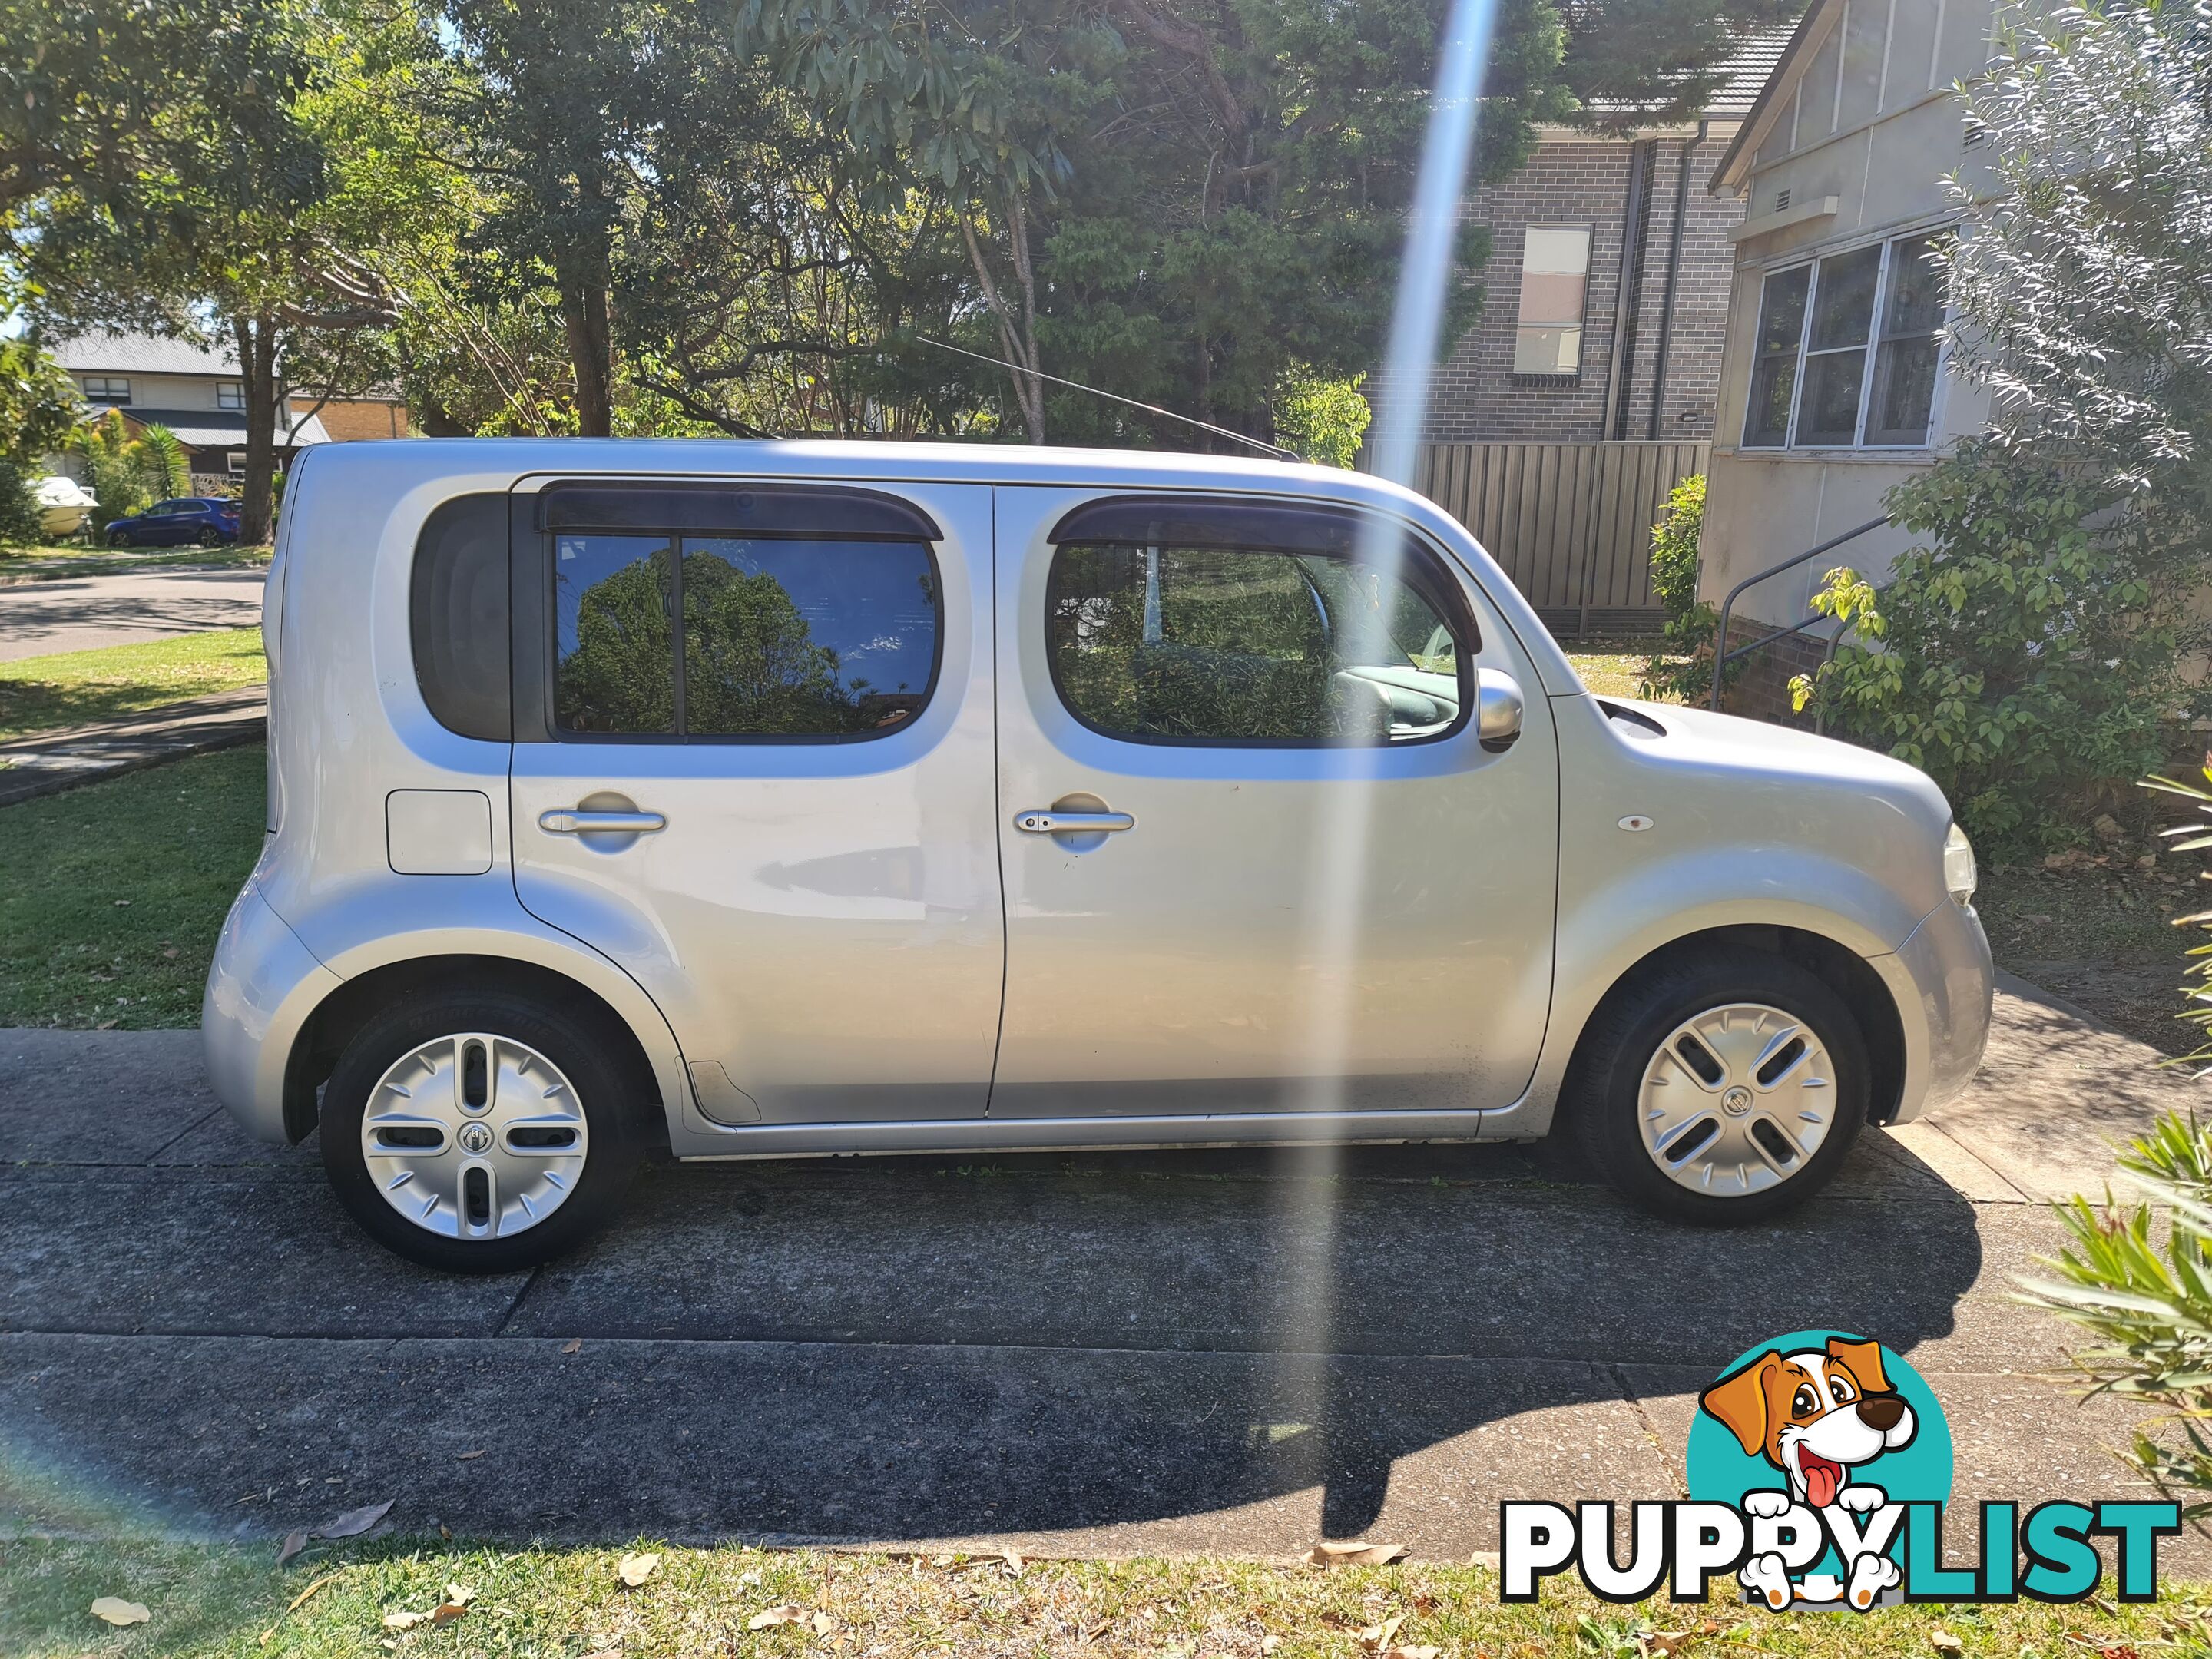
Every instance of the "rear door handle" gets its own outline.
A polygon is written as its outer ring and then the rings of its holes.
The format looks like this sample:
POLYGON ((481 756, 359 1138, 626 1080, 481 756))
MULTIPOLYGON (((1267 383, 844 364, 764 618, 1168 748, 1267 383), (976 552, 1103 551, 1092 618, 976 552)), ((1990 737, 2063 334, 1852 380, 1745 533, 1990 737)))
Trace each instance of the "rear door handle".
POLYGON ((544 831, 557 834, 618 833, 654 832, 665 827, 665 817, 650 811, 613 811, 568 809, 543 812, 538 822, 544 831))
POLYGON ((1028 833, 1048 835, 1092 832, 1116 832, 1133 828, 1136 821, 1132 814, 1113 811, 1060 811, 1047 810, 1032 810, 1019 813, 1013 821, 1017 829, 1028 833))

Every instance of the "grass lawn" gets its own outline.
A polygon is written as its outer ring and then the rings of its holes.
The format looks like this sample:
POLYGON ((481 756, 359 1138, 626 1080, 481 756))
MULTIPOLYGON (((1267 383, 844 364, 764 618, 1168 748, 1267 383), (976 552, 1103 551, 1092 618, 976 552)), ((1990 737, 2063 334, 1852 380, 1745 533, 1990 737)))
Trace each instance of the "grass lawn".
POLYGON ((1486 1567, 1407 1565, 1328 1571, 1208 1559, 1010 1564, 994 1556, 900 1556, 635 1546, 660 1559, 639 1588, 620 1584, 621 1549, 523 1550, 383 1544, 312 1551, 279 1571, 273 1545, 94 1544, 21 1538, 0 1546, 0 1652, 26 1659, 68 1655, 325 1656, 395 1654, 432 1659, 582 1659, 582 1656, 1146 1656, 1146 1659, 1359 1659, 1387 1645, 1465 1659, 1636 1658, 1666 1650, 1692 1659, 1756 1654, 1844 1659, 1844 1656, 2130 1656, 2207 1632, 2200 1593, 2170 1590, 2162 1603, 1894 1607, 1871 1614, 1774 1617, 1717 1595, 1709 1606, 1612 1607, 1551 1580, 1536 1606, 1504 1607, 1486 1567), (111 1629, 88 1611, 103 1595, 142 1604, 152 1616, 132 1628, 111 1629), (458 1614, 395 1630, 391 1614, 426 1614, 448 1600, 450 1584, 467 1593, 458 1614))
POLYGON ((1664 651, 1664 641, 1577 639, 1559 641, 1585 686, 1595 694, 1634 700, 1669 701, 1664 696, 1649 700, 1639 686, 1643 672, 1655 655, 1664 651))
POLYGON ((103 549, 82 544, 0 548, 0 583, 67 579, 88 575, 119 574, 183 566, 242 567, 267 565, 271 555, 269 546, 156 549, 103 549))
POLYGON ((258 746, 200 756, 0 811, 0 1025, 167 1028, 195 1026, 211 950, 227 909, 258 854, 264 823, 263 750, 258 746))
POLYGON ((0 740, 156 711, 169 704, 264 682, 266 668, 258 627, 215 630, 135 644, 32 657, 0 663, 0 740))

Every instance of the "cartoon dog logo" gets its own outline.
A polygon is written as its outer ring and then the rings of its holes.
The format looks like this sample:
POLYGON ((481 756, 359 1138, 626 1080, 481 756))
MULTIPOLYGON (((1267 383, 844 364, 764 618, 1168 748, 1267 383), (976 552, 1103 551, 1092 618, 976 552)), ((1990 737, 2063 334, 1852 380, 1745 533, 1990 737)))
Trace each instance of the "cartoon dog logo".
MULTIPOLYGON (((1793 1501, 1817 1510, 1834 1506, 1864 1515, 1888 1501, 1882 1487, 1855 1479, 1854 1471, 1911 1443, 1918 1426, 1912 1410, 1887 1382, 1879 1343, 1831 1335, 1823 1346, 1784 1353, 1771 1350, 1711 1386, 1700 1397, 1702 1407, 1729 1429, 1747 1455, 1763 1458, 1787 1477, 1788 1492, 1753 1492, 1745 1495, 1744 1508, 1753 1516, 1780 1516, 1793 1501)), ((1846 1590, 1850 1604, 1863 1610, 1900 1576, 1896 1563, 1886 1556, 1868 1553, 1850 1564, 1847 1586, 1809 1578, 1793 1587, 1778 1555, 1754 1558, 1740 1575, 1747 1589, 1762 1595, 1777 1609, 1792 1599, 1832 1601, 1846 1590)))

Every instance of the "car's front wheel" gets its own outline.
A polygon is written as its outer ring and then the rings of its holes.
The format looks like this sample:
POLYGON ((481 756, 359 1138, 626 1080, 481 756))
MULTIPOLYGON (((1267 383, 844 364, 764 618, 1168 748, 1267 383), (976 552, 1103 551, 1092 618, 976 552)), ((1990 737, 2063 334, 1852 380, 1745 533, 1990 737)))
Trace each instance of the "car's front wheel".
POLYGON ((371 1019, 343 1051, 324 1093, 319 1125, 324 1165, 337 1197, 366 1231, 399 1255, 436 1269, 489 1273, 532 1267, 567 1251, 605 1222, 620 1203, 641 1153, 640 1120, 652 1087, 623 1056, 627 1047, 600 1011, 580 1004, 562 1006, 520 993, 425 990, 402 1000, 371 1019))
POLYGON ((106 538, 107 544, 112 548, 127 548, 134 545, 134 538, 129 532, 121 530, 113 530, 109 532, 106 538))
POLYGON ((1796 963, 1748 948, 1712 947, 1664 957, 1608 995, 1587 1030, 1564 1103, 1597 1171, 1632 1202, 1666 1216, 1712 1225, 1757 1221, 1805 1201, 1831 1181, 1868 1117, 1870 1067, 1863 1031, 1848 1006, 1824 981, 1796 963))

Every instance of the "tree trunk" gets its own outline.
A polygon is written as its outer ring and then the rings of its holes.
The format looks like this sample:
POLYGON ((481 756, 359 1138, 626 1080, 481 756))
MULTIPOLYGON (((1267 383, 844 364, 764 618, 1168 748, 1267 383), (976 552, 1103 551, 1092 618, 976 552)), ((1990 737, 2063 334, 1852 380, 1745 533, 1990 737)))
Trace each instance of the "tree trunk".
POLYGON ((270 541, 273 525, 274 477, 282 388, 276 374, 276 319, 264 315, 234 319, 234 327, 244 396, 246 420, 246 466, 242 482, 239 539, 241 545, 258 545, 270 541))
POLYGON ((958 216, 965 245, 988 308, 999 330, 1002 348, 1006 351, 1012 389, 1030 444, 1045 444, 1044 383, 1036 374, 1041 364, 1035 329, 1035 281, 1028 252, 1025 220, 1018 198, 1012 198, 1008 222, 1018 275, 1023 289, 1023 311, 1018 319, 1006 301, 993 276, 970 216, 963 211, 958 216))
POLYGON ((608 436, 611 429, 611 362, 608 292, 605 286, 577 283, 562 284, 562 306, 574 376, 580 435, 608 436))

